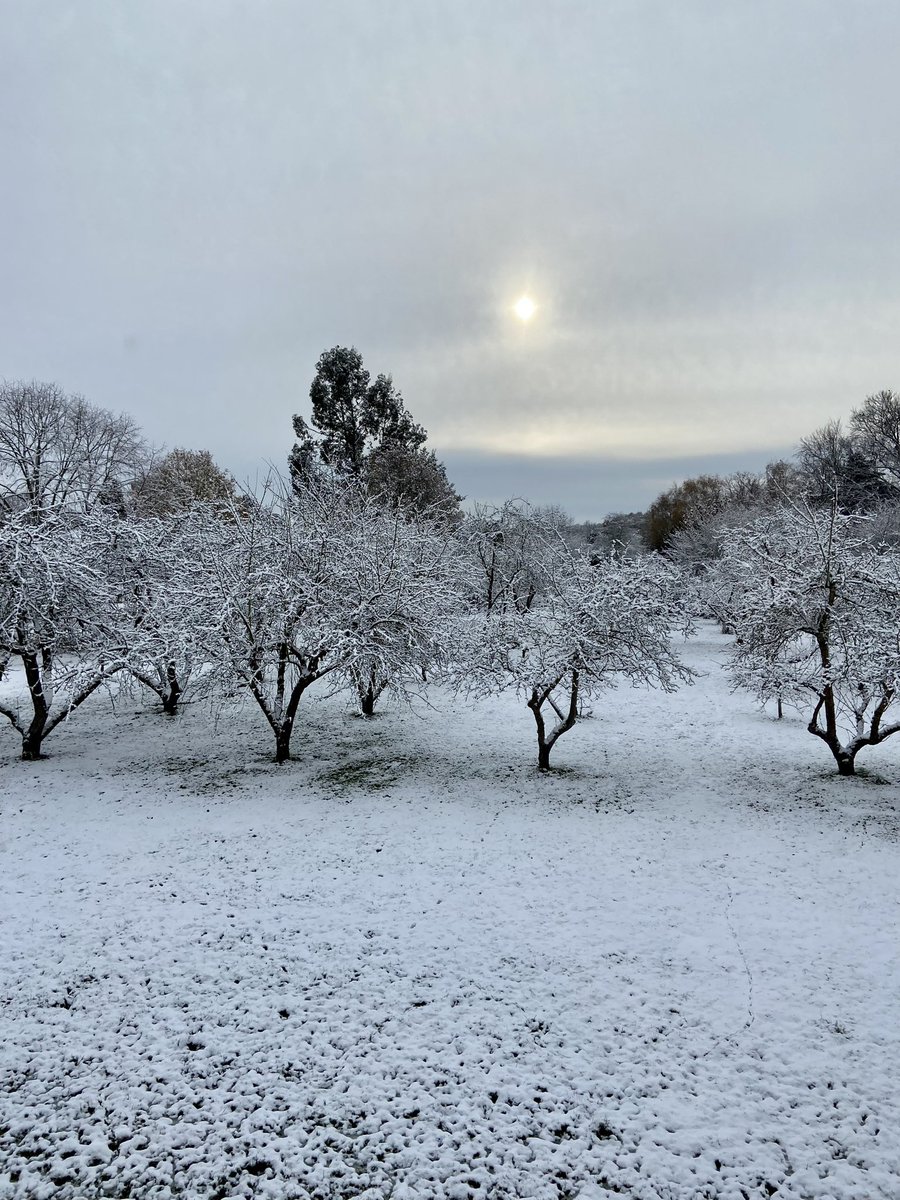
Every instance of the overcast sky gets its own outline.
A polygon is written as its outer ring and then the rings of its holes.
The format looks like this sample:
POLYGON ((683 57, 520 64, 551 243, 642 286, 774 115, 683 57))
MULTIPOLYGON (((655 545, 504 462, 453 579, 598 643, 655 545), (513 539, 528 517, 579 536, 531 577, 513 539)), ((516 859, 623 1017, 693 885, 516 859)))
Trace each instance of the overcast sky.
POLYGON ((900 4, 895 0, 708 0, 360 0, 0 0, 0 376, 51 379, 105 407, 131 411, 154 441, 206 450, 242 478, 268 459, 282 465, 321 350, 354 343, 373 374, 389 371, 460 489, 472 498, 559 501, 579 518, 646 506, 663 486, 697 471, 758 467, 877 389, 900 386, 900 4), (511 310, 526 291, 539 307, 526 325, 511 310))

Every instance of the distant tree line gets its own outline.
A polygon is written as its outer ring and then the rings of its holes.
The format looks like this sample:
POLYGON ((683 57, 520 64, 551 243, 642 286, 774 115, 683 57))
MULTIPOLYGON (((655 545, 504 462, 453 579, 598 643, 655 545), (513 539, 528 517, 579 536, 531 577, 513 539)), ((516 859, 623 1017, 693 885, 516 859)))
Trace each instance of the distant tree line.
POLYGON ((748 515, 776 507, 788 500, 804 502, 815 508, 835 506, 840 513, 877 515, 886 535, 900 536, 900 394, 887 389, 869 396, 853 411, 846 430, 840 421, 831 421, 802 440, 792 461, 781 460, 770 463, 761 474, 739 472, 727 477, 704 474, 673 485, 654 500, 644 516, 642 530, 645 547, 701 569, 717 551, 716 529, 737 521, 741 513, 748 515))

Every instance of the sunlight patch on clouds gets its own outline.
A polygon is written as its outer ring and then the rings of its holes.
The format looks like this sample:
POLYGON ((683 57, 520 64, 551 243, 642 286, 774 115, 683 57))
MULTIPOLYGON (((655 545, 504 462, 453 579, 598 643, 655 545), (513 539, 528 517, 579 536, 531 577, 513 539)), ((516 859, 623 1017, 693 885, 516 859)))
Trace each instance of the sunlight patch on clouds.
MULTIPOLYGON (((689 429, 676 425, 654 427, 654 439, 649 441, 647 429, 642 426, 603 426, 589 427, 582 423, 577 429, 529 427, 496 429, 487 431, 469 430, 435 438, 445 450, 465 451, 533 457, 565 457, 590 460, 599 454, 618 459, 661 459, 681 454, 726 453, 734 449, 733 437, 726 430, 706 429, 689 429)), ((752 447, 762 450, 782 443, 776 435, 769 441, 760 438, 752 447)))
POLYGON ((584 458, 600 454, 626 459, 740 452, 792 444, 830 419, 843 418, 871 392, 899 385, 895 331, 900 323, 900 305, 828 303, 819 303, 692 317, 666 316, 653 321, 609 322, 595 327, 557 322, 527 341, 501 336, 409 353, 395 369, 436 447, 446 450, 584 458))

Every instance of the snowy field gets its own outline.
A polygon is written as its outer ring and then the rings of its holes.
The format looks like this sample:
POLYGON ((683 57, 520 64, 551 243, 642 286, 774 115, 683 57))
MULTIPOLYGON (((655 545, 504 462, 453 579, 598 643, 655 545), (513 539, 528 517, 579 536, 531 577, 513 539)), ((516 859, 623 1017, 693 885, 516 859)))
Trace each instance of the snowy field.
POLYGON ((859 757, 867 777, 839 780, 828 752, 794 717, 779 724, 730 691, 720 665, 728 641, 707 625, 685 654, 704 677, 674 696, 628 689, 609 694, 554 750, 555 774, 537 774, 532 716, 513 696, 420 714, 389 709, 370 723, 351 717, 343 699, 303 700, 291 765, 274 767, 270 734, 256 709, 212 716, 196 705, 174 720, 99 697, 49 740, 47 761, 21 765, 13 732, 2 733, 2 942, 0 946, 0 1198, 312 1198, 553 1198, 872 1200, 900 1197, 900 922, 900 737, 859 757))

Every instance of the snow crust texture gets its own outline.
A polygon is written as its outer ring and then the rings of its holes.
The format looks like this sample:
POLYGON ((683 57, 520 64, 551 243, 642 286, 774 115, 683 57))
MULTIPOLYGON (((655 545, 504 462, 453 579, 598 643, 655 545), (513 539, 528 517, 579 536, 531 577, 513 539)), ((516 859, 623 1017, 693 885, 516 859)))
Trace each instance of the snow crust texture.
POLYGON ((350 718, 335 699, 309 704, 296 737, 301 760, 278 769, 265 762, 266 734, 252 713, 226 714, 215 725, 197 708, 168 723, 150 711, 119 709, 114 742, 101 743, 109 705, 100 699, 56 739, 51 760, 20 765, 13 735, 3 744, 0 963, 0 1200, 101 1197, 308 1200, 594 1199, 619 1195, 641 1200, 895 1200, 900 1194, 900 1102, 897 1095, 900 766, 889 745, 868 760, 881 779, 838 780, 798 721, 776 722, 729 692, 719 663, 728 642, 709 629, 685 654, 704 674, 694 688, 670 695, 627 689, 609 694, 557 749, 560 772, 542 777, 532 770, 531 716, 510 697, 422 717, 392 710, 370 723, 350 718))

